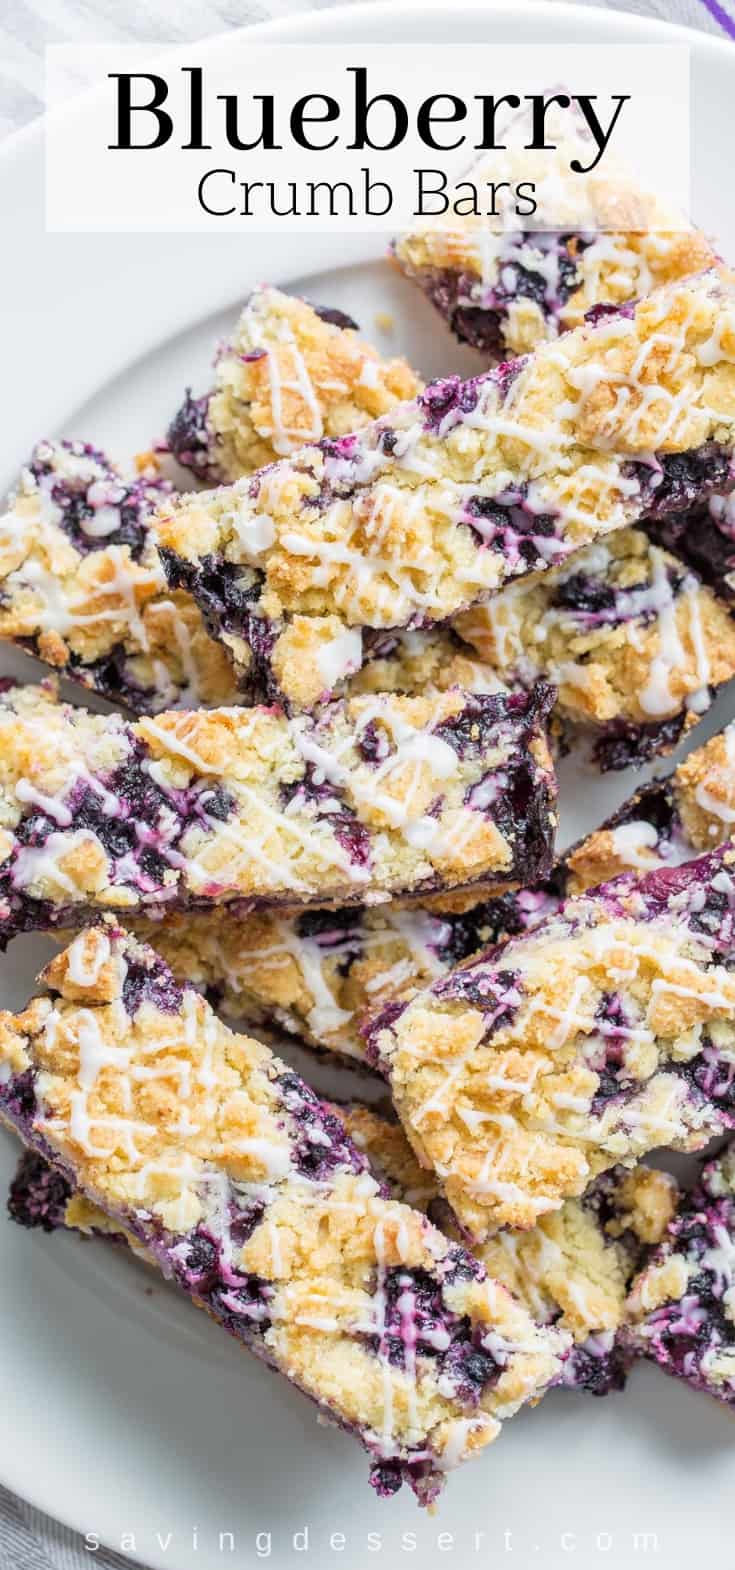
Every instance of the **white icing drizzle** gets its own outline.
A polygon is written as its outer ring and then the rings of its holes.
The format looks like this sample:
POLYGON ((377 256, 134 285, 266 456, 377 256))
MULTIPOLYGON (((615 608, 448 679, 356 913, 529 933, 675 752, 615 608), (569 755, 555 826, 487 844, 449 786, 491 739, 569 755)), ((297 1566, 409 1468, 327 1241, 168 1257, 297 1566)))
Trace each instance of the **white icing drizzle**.
POLYGON ((105 933, 91 929, 90 931, 81 933, 73 940, 66 951, 68 976, 73 983, 81 987, 94 987, 98 982, 102 969, 109 959, 111 951, 109 939, 105 933))
POLYGON ((288 455, 303 443, 320 439, 324 432, 322 410, 318 392, 312 381, 307 364, 288 317, 274 309, 274 293, 265 289, 255 293, 242 312, 237 331, 238 343, 253 349, 263 348, 269 383, 272 431, 268 432, 274 449, 279 455, 288 455), (284 409, 284 394, 295 393, 294 407, 299 418, 298 423, 289 425, 284 409))
POLYGON ((653 824, 643 820, 637 820, 615 827, 611 832, 613 858, 623 864, 639 870, 649 869, 654 858, 644 852, 655 850, 658 844, 658 835, 653 824))
POLYGON ((341 679, 361 668, 362 662, 362 632, 358 629, 348 629, 325 644, 317 646, 316 663, 327 689, 334 688, 341 679))
POLYGON ((78 886, 74 878, 64 871, 60 864, 61 859, 68 856, 85 844, 96 846, 98 842, 96 836, 89 830, 81 829, 69 833, 57 832, 50 834, 43 845, 37 847, 21 846, 13 865, 13 882, 18 889, 32 889, 35 885, 41 892, 46 884, 55 890, 73 895, 77 894, 78 886))

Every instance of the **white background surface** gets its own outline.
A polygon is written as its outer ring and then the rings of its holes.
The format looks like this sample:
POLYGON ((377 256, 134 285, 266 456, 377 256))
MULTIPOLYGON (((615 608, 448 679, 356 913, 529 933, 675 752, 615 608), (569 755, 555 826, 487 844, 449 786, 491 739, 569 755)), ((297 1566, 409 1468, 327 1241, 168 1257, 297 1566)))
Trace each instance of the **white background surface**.
MULTIPOLYGON (((513 1422, 492 1452, 451 1478, 437 1518, 422 1517, 408 1492, 381 1504, 367 1487, 367 1461, 356 1444, 316 1425, 311 1408, 141 1267, 101 1245, 29 1236, 2 1219, 0 1226, 0 1346, 3 1421, 0 1430, 0 1480, 35 1505, 153 1565, 202 1570, 269 1562, 279 1570, 289 1566, 452 1566, 611 1566, 621 1570, 654 1560, 672 1570, 721 1554, 735 1472, 735 1429, 727 1412, 647 1367, 636 1370, 626 1395, 601 1401, 559 1393, 513 1422), (635 1533, 656 1533, 659 1553, 636 1546, 635 1533), (233 1532, 237 1551, 218 1552, 218 1533, 233 1532), (381 1548, 369 1545, 369 1532, 382 1534, 381 1548)), ((14 218, 4 247, 7 311, 0 387, 4 436, 0 482, 9 481, 35 439, 59 432, 94 440, 123 460, 161 430, 188 380, 202 387, 213 340, 228 328, 242 294, 263 276, 350 310, 373 336, 375 309, 392 309, 397 323, 393 340, 425 373, 476 368, 475 358, 452 345, 432 312, 383 262, 361 263, 382 246, 365 235, 338 247, 337 269, 325 270, 331 239, 299 237, 291 255, 279 239, 43 237, 40 144, 31 137, 0 158, 0 204, 14 218)), ((735 222, 729 202, 734 61, 704 42, 694 46, 695 218, 720 234, 725 251, 735 256, 735 222)), ((517 37, 524 27, 557 40, 581 35, 619 41, 626 24, 601 12, 513 7, 467 16, 455 5, 450 23, 435 13, 423 26, 435 38, 517 37)), ((14 1535, 11 1500, 0 1528, 0 1565, 99 1564, 96 1556, 76 1552, 65 1534, 14 1535)), ((581 779, 569 763, 562 769, 567 835, 600 819, 631 782, 581 779)), ((321 21, 326 36, 344 36, 359 21, 361 37, 414 37, 416 24, 396 7, 321 21)), ((44 944, 20 939, 0 965, 3 1003, 25 998, 44 944)), ((17 1154, 10 1138, 0 1140, 0 1186, 9 1180, 17 1154)), ((28 663, 4 657, 2 668, 28 671, 28 663)), ((721 721, 735 706, 731 696, 719 705, 721 721)))

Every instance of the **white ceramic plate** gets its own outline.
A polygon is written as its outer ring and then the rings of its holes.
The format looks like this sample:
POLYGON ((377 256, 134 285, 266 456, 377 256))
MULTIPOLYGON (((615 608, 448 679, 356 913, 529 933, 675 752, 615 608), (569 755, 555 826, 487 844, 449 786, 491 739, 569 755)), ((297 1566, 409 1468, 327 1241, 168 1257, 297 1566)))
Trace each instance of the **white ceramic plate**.
MULTIPOLYGON (((472 1564, 546 1567, 601 1564, 625 1570, 650 1557, 676 1570, 719 1549, 722 1504, 735 1476, 735 1430, 726 1412, 647 1367, 636 1370, 626 1395, 601 1402, 559 1393, 513 1422, 495 1450, 451 1479, 437 1519, 421 1516, 408 1492, 381 1504, 367 1487, 367 1461, 356 1444, 315 1423, 312 1409, 143 1268, 110 1248, 57 1235, 47 1240, 24 1233, 2 1218, 0 1222, 0 1477, 7 1486, 63 1521, 157 1567, 197 1570, 258 1564, 374 1566, 472 1564)), ((0 374, 3 436, 1 481, 9 484, 36 438, 58 433, 90 439, 124 460, 162 430, 187 382, 203 388, 212 344, 229 326, 241 297, 262 277, 347 309, 380 341, 373 317, 379 308, 394 313, 396 332, 382 347, 400 347, 426 374, 476 368, 476 359, 454 346, 427 304, 381 260, 384 244, 374 236, 298 236, 298 278, 278 237, 59 237, 42 233, 43 144, 36 128, 8 144, 0 157, 0 207, 6 220, 3 249, 5 316, 0 374)), ((689 41, 692 49, 694 109, 694 218, 721 238, 724 253, 735 257, 735 218, 729 206, 735 56, 731 46, 623 14, 563 5, 430 8, 393 4, 316 14, 260 29, 261 35, 286 39, 467 41, 689 41)), ((593 825, 631 788, 630 778, 583 782, 573 760, 562 769, 566 838, 593 825)), ((0 964, 3 1004, 20 1003, 48 950, 42 940, 20 939, 0 964)), ((698 741, 735 711, 734 694, 725 695, 697 734, 698 741)), ((0 1136, 0 1200, 15 1165, 16 1147, 0 1136)), ((4 653, 1 668, 28 675, 31 662, 4 653)), ((202 47, 201 56, 228 47, 222 38, 202 47)))

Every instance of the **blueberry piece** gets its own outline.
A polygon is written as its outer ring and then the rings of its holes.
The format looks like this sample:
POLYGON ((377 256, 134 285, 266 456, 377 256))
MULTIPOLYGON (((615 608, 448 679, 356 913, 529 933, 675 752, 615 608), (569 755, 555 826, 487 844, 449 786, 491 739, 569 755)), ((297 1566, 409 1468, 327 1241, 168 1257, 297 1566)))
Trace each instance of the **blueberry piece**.
POLYGON ((475 409, 479 400, 483 377, 465 381, 456 376, 450 377, 430 383, 416 401, 425 414, 424 424, 427 430, 437 432, 445 419, 452 413, 459 418, 475 409))
POLYGON ((128 1014, 132 1019, 144 1002, 148 1002, 162 1012, 174 1014, 179 1011, 183 1003, 184 989, 174 979, 165 963, 151 955, 143 960, 129 958, 122 990, 122 1000, 128 1014))
POLYGON ((304 303, 308 304, 318 317, 326 323, 333 325, 342 329, 359 331, 359 325, 351 316, 337 308, 319 305, 306 299, 304 303))
POLYGON ((64 1176, 35 1152, 27 1151, 21 1160, 10 1188, 8 1202, 8 1213, 15 1222, 27 1228, 40 1228, 49 1233, 64 1225, 64 1211, 73 1189, 64 1176))
POLYGON ((655 463, 648 464, 632 459, 625 467, 625 473, 637 479, 641 488, 641 501, 645 512, 653 518, 689 507, 714 491, 731 490, 734 476, 730 454, 711 441, 692 451, 658 455, 655 463))
POLYGON ((4 1084, 0 1081, 0 1100, 11 1116, 23 1122, 28 1122, 33 1119, 37 1109, 35 1090, 35 1082, 36 1074, 34 1069, 29 1068, 4 1084))
POLYGON ((627 319, 632 319, 635 311, 635 301, 629 301, 619 305, 607 302, 599 302, 590 308, 585 314, 584 320, 589 325, 595 326, 601 321, 616 316, 627 319))
POLYGON ((451 1381, 460 1400, 469 1404, 477 1404, 485 1389, 500 1377, 501 1366, 491 1353, 482 1348, 474 1346, 471 1342, 453 1344, 441 1361, 442 1377, 451 1381))
POLYGON ((574 1388, 599 1397, 625 1389, 631 1357, 615 1342, 608 1352, 601 1354, 583 1345, 573 1347, 565 1365, 565 1383, 574 1388))
POLYGON ((168 428, 166 438, 170 451, 179 462, 203 478, 209 475, 211 465, 210 444, 211 437, 208 422, 209 394, 194 400, 188 387, 181 406, 172 419, 168 428))
POLYGON ((377 725, 375 721, 370 721, 360 734, 356 743, 356 749, 365 761, 376 764, 384 760, 388 755, 390 749, 388 739, 384 730, 377 725))
POLYGON ((393 1496, 400 1490, 403 1479, 401 1464, 399 1460, 390 1460, 376 1463, 370 1470, 369 1479, 371 1485, 380 1498, 387 1498, 393 1496))

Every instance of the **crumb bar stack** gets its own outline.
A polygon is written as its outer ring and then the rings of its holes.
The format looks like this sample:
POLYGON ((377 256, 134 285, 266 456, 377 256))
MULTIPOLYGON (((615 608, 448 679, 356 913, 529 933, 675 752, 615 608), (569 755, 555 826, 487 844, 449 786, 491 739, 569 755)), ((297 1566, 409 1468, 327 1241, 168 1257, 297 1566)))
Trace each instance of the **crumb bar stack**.
POLYGON ((646 874, 658 866, 672 868, 728 840, 735 825, 735 725, 731 725, 685 759, 674 773, 641 788, 600 827, 567 852, 548 877, 534 885, 471 902, 465 897, 431 901, 429 907, 356 907, 298 913, 259 912, 235 921, 224 911, 187 916, 171 913, 164 923, 144 921, 136 928, 162 953, 176 974, 194 980, 227 1016, 265 1027, 270 1021, 314 1047, 325 1048, 364 1065, 365 1047, 361 1026, 369 1016, 394 999, 411 997, 484 948, 531 930, 559 910, 565 896, 579 894, 624 873, 646 874))
POLYGON ((361 666, 373 633, 397 627, 432 625, 485 600, 511 579, 558 565, 575 549, 645 516, 689 508, 713 491, 730 489, 735 428, 735 295, 729 274, 715 268, 579 328, 528 356, 466 383, 448 377, 354 435, 316 443, 230 487, 184 498, 161 507, 156 533, 170 585, 190 592, 239 665, 249 666, 268 697, 306 710, 361 666))

